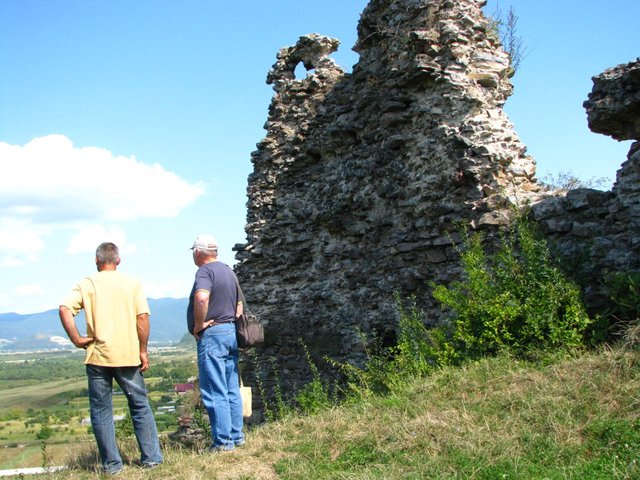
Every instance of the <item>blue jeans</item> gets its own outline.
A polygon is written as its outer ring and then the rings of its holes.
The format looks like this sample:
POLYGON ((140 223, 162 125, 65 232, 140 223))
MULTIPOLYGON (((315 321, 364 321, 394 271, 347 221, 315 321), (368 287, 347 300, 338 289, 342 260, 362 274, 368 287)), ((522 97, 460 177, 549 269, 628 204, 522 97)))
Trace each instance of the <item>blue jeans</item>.
POLYGON ((244 442, 243 427, 242 402, 239 389, 238 360, 239 356, 234 323, 210 326, 201 335, 197 342, 199 378, 199 384, 202 401, 210 419, 212 438, 212 449, 230 450, 244 442))
POLYGON ((163 459, 160 448, 156 424, 152 411, 149 404, 143 377, 138 367, 106 367, 91 365, 86 365, 88 379, 91 423, 101 458, 104 471, 112 474, 123 468, 123 463, 116 442, 113 416, 112 395, 113 380, 115 379, 127 398, 130 414, 141 453, 141 462, 143 466, 149 466, 161 463, 163 459))

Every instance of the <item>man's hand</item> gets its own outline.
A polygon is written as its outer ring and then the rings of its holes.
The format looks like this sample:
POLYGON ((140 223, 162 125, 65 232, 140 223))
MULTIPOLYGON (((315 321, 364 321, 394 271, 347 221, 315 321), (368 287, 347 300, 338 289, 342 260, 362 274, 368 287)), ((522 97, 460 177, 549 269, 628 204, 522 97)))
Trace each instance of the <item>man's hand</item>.
POLYGON ((87 348, 89 344, 93 343, 94 339, 94 338, 91 337, 81 336, 74 342, 73 342, 76 347, 79 348, 85 349, 87 348))
POLYGON ((140 367, 140 371, 142 372, 146 371, 149 367, 148 352, 144 351, 146 352, 140 352, 139 358, 141 363, 140 367))
POLYGON ((78 348, 86 349, 88 345, 94 341, 93 337, 81 336, 79 333, 72 314, 68 307, 61 305, 59 308, 59 316, 62 324, 71 342, 78 348))
POLYGON ((201 327, 197 324, 194 328, 194 337, 198 340, 200 336, 200 333, 210 326, 214 323, 214 320, 208 320, 203 323, 201 327))

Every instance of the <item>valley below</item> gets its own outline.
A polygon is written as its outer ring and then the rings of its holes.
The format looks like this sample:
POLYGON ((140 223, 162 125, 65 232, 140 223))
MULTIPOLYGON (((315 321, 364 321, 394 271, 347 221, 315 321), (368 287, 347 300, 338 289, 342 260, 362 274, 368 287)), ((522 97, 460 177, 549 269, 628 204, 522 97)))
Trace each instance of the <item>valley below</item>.
MULTIPOLYGON (((83 352, 75 350, 61 351, 29 352, 0 354, 0 470, 68 465, 78 458, 95 454, 95 443, 90 424, 86 374, 83 362, 83 352)), ((191 394, 197 371, 194 345, 185 342, 153 348, 150 352, 150 367, 145 376, 151 404, 161 436, 176 430, 182 402, 191 394)), ((114 418, 118 435, 127 429, 128 411, 126 398, 114 382, 114 418)))

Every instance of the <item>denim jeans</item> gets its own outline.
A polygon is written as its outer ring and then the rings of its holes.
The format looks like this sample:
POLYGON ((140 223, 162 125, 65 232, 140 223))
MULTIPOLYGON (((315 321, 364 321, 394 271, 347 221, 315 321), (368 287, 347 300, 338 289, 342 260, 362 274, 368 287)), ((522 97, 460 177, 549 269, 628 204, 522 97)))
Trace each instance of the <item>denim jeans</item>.
POLYGON ((103 470, 108 473, 114 473, 123 468, 123 463, 116 443, 112 401, 112 388, 114 378, 127 398, 131 418, 141 454, 141 464, 146 467, 161 463, 163 459, 160 448, 156 424, 152 411, 149 404, 143 377, 138 367, 106 367, 91 365, 86 365, 88 379, 91 423, 102 462, 103 470))
POLYGON ((212 449, 230 450, 244 442, 243 427, 242 402, 239 389, 238 360, 239 355, 235 333, 235 327, 233 323, 210 326, 201 335, 197 342, 199 378, 199 384, 202 400, 210 419, 212 438, 212 449))

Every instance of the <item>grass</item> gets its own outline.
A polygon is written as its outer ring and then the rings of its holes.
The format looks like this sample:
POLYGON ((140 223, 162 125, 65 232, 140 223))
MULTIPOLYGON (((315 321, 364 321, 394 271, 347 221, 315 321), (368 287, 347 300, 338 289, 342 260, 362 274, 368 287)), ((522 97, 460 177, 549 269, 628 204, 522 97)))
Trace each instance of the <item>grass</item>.
MULTIPOLYGON (((39 442, 23 443, 14 448, 0 448, 0 463, 3 469, 13 469, 42 466, 42 454, 39 442)), ((95 444, 92 439, 87 438, 84 442, 76 441, 57 443, 60 439, 52 439, 52 441, 47 443, 46 453, 48 461, 47 465, 63 465, 73 460, 74 457, 72 452, 78 449, 89 450, 88 444, 92 444, 95 449, 95 444)))
MULTIPOLYGON (((480 360, 461 368, 447 368, 426 379, 417 380, 398 393, 383 397, 371 397, 357 404, 333 408, 308 417, 290 415, 281 420, 250 429, 245 447, 230 453, 209 454, 165 446, 165 464, 149 472, 135 467, 137 452, 135 445, 124 446, 131 463, 119 478, 232 479, 527 479, 640 479, 640 353, 633 349, 614 349, 530 362, 503 357, 480 360)), ((95 479, 95 455, 92 448, 84 447, 70 463, 72 471, 50 474, 46 478, 95 479)))
POLYGON ((59 403, 59 395, 72 394, 87 388, 87 380, 83 378, 76 380, 58 380, 47 382, 41 382, 17 388, 6 388, 0 391, 0 404, 4 408, 18 407, 25 408, 41 408, 51 406, 59 403))

